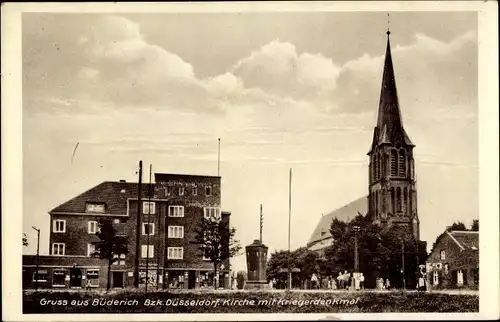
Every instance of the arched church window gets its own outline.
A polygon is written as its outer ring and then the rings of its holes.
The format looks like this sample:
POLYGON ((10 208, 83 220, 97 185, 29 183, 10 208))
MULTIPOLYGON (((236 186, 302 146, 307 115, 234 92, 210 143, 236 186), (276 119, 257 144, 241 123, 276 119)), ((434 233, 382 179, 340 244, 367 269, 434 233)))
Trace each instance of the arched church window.
POLYGON ((374 155, 374 180, 377 180, 378 178, 377 173, 378 175, 378 159, 377 155, 374 155))
POLYGON ((395 189, 393 186, 391 189, 391 196, 392 212, 395 213, 397 211, 396 206, 396 196, 395 189))
POLYGON ((401 193, 401 188, 399 187, 397 188, 396 197, 396 211, 400 211, 402 210, 401 207, 402 202, 401 193))
POLYGON ((398 172, 398 155, 397 151, 393 149, 392 151, 391 149, 391 159, 390 163, 391 171, 391 176, 397 176, 398 172))
POLYGON ((405 212, 407 212, 408 206, 408 192, 407 188, 404 188, 403 193, 403 203, 402 210, 405 212))
POLYGON ((383 165, 382 160, 382 154, 379 154, 378 161, 379 161, 378 172, 378 178, 380 179, 382 176, 382 169, 383 165))
POLYGON ((375 213, 377 216, 378 212, 378 191, 376 191, 375 194, 375 213))
POLYGON ((399 150, 399 176, 405 177, 406 175, 406 153, 404 149, 400 149, 402 150, 399 150))

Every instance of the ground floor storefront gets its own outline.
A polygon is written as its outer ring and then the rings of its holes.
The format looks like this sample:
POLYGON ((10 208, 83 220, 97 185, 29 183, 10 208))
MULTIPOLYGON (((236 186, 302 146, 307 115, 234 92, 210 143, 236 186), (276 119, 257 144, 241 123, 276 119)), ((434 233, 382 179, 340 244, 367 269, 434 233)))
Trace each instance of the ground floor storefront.
POLYGON ((169 268, 165 269, 161 268, 157 269, 148 269, 149 273, 146 275, 146 269, 141 268, 139 273, 141 286, 145 286, 146 281, 149 281, 148 285, 165 289, 193 289, 214 288, 215 284, 219 288, 227 289, 231 288, 232 281, 228 270, 224 270, 216 275, 215 276, 213 270, 193 269, 173 269, 169 268))
MULTIPOLYGON (((107 261, 96 258, 81 256, 40 256, 37 261, 36 256, 23 256, 22 276, 23 282, 23 289, 45 288, 74 289, 108 288, 108 268, 107 261)), ((213 270, 202 268, 175 268, 151 267, 139 266, 139 287, 145 286, 164 289, 191 289, 214 288, 214 284, 219 288, 227 289, 231 288, 232 282, 229 270, 222 270, 215 276, 213 270)), ((110 288, 126 288, 135 286, 134 268, 129 266, 112 265, 110 270, 109 281, 110 288)))

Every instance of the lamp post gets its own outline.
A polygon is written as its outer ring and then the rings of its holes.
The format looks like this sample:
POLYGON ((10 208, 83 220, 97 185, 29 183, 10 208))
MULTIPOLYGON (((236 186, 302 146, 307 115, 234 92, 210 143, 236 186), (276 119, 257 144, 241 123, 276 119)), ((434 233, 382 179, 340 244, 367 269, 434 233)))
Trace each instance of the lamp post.
POLYGON ((359 266, 358 249, 358 234, 360 230, 360 227, 358 226, 353 226, 353 230, 355 233, 355 237, 354 258, 354 270, 356 274, 359 270, 359 266))
POLYGON ((38 281, 39 275, 38 277, 39 267, 39 247, 40 233, 40 229, 37 228, 33 226, 32 227, 36 232, 37 230, 37 248, 36 259, 36 263, 35 282, 35 288, 38 289, 38 281))

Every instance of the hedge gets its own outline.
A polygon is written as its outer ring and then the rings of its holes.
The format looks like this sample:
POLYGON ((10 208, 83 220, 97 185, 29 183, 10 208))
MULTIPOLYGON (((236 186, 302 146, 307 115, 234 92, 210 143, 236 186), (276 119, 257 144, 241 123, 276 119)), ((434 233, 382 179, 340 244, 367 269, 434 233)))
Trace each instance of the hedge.
POLYGON ((479 306, 479 295, 458 295, 431 293, 405 292, 266 292, 259 291, 215 292, 186 291, 182 292, 160 291, 146 293, 133 290, 127 290, 108 294, 100 292, 73 292, 25 291, 23 298, 23 313, 30 313, 365 313, 388 312, 478 312, 479 306))

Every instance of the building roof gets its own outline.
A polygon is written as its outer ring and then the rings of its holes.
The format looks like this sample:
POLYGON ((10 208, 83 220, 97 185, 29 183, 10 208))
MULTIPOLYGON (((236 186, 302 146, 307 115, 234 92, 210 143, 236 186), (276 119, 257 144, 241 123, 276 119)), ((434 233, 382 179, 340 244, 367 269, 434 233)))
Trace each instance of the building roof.
POLYGON ((319 241, 324 239, 331 238, 330 230, 330 226, 333 219, 336 218, 343 221, 348 221, 352 219, 358 215, 358 212, 364 214, 367 212, 367 198, 368 197, 364 196, 349 203, 321 217, 308 242, 308 246, 309 246, 319 241))
POLYGON ((155 181, 161 181, 174 179, 183 180, 189 179, 198 178, 198 179, 203 178, 220 179, 222 177, 218 176, 199 175, 187 174, 181 174, 161 173, 154 173, 155 181))
MULTIPOLYGON (((132 198, 137 198, 138 189, 138 183, 132 183, 121 181, 115 182, 109 181, 105 181, 56 207, 48 213, 86 213, 86 205, 88 202, 97 203, 105 203, 106 205, 105 213, 108 214, 119 215, 123 215, 127 214, 127 199, 132 198)), ((148 192, 149 184, 143 182, 142 189, 143 187, 142 196, 148 196, 148 192)))
POLYGON ((371 148, 369 154, 375 146, 386 143, 392 143, 398 140, 409 146, 414 146, 404 129, 403 126, 401 113, 399 105, 394 71, 389 36, 390 32, 387 32, 388 35, 383 74, 378 113, 377 124, 374 130, 374 134, 371 148))
POLYGON ((479 248, 479 232, 477 231, 447 231, 447 233, 458 245, 461 249, 466 250, 478 250, 479 248))

